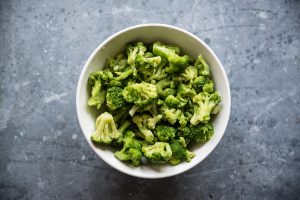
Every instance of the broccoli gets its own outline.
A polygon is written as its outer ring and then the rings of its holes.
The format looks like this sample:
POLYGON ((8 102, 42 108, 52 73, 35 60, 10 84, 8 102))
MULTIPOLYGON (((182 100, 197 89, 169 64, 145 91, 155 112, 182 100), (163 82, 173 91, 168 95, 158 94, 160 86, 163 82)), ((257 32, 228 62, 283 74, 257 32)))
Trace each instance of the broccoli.
POLYGON ((116 158, 136 167, 141 165, 143 155, 150 163, 168 163, 175 165, 183 161, 190 161, 195 155, 187 149, 195 143, 203 143, 209 140, 215 132, 210 117, 217 114, 220 109, 219 103, 221 99, 219 95, 215 90, 209 67, 201 55, 195 60, 187 55, 181 54, 181 50, 178 46, 165 44, 158 42, 153 43, 148 48, 141 42, 136 42, 128 45, 126 49, 112 58, 108 58, 105 69, 91 73, 88 82, 91 88, 91 94, 87 104, 105 111, 96 119, 95 130, 91 136, 92 142, 106 144, 119 149, 115 154, 116 158))
POLYGON ((155 85, 144 82, 140 83, 138 83, 132 84, 127 86, 123 89, 122 94, 125 100, 126 101, 130 103, 134 103, 135 105, 140 106, 142 107, 150 104, 156 101, 157 99, 157 90, 155 86, 155 85))
POLYGON ((117 140, 122 136, 120 132, 117 129, 112 115, 106 112, 103 112, 97 119, 95 125, 96 130, 95 131, 92 135, 91 138, 92 141, 96 143, 110 144, 113 140, 117 140))
POLYGON ((156 142, 155 144, 147 146, 142 147, 142 150, 143 154, 147 160, 153 163, 166 163, 170 159, 172 155, 172 151, 170 146, 169 143, 163 142, 156 142))
POLYGON ((203 87, 203 91, 205 92, 212 93, 214 90, 214 86, 213 81, 209 80, 203 87))
POLYGON ((166 105, 171 108, 177 108, 180 102, 177 98, 172 95, 168 95, 166 99, 165 100, 166 105))
POLYGON ((123 89, 120 87, 111 87, 107 89, 106 100, 107 105, 109 109, 114 110, 118 109, 124 106, 126 103, 122 95, 122 93, 123 89))
POLYGON ((167 121, 171 124, 175 124, 176 123, 178 118, 181 114, 181 110, 173 108, 169 108, 168 106, 164 105, 161 107, 161 111, 163 115, 163 119, 167 121))
POLYGON ((206 76, 198 76, 193 82, 192 84, 194 89, 195 87, 196 91, 202 91, 203 87, 207 82, 208 84, 209 78, 206 76))
POLYGON ((119 159, 121 161, 125 161, 129 162, 132 166, 136 167, 140 165, 142 156, 142 151, 141 153, 142 147, 142 145, 135 139, 134 138, 134 133, 131 131, 127 131, 123 140, 124 144, 122 150, 115 152, 115 157, 119 159))
POLYGON ((181 161, 185 160, 189 162, 194 156, 195 158, 195 154, 187 150, 182 144, 182 140, 180 141, 181 140, 172 139, 170 143, 170 147, 172 151, 172 155, 169 161, 172 165, 176 165, 180 163, 181 161))
POLYGON ((130 65, 134 65, 135 63, 135 62, 137 55, 144 55, 144 54, 146 51, 147 50, 145 45, 141 42, 137 42, 137 43, 133 45, 135 46, 129 45, 128 48, 127 47, 126 52, 128 56, 127 63, 130 65))
POLYGON ((205 76, 210 76, 209 66, 208 65, 204 59, 203 59, 202 55, 199 55, 194 65, 199 71, 199 74, 205 76))
POLYGON ((188 66, 182 74, 181 72, 181 75, 184 79, 184 81, 193 81, 197 76, 197 68, 196 68, 193 66, 188 66))
POLYGON ((96 71, 98 72, 93 72, 90 76, 88 81, 89 83, 92 87, 91 96, 88 101, 88 105, 91 106, 96 106, 97 109, 100 109, 101 105, 105 102, 105 95, 106 93, 103 87, 100 74, 101 74, 100 71, 96 71))
POLYGON ((154 142, 154 136, 151 130, 149 129, 154 129, 156 124, 161 118, 162 116, 160 115, 156 117, 152 118, 149 114, 143 114, 139 115, 134 115, 133 119, 132 117, 133 124, 134 122, 137 126, 139 130, 143 135, 143 136, 147 142, 151 143, 154 142))
POLYGON ((193 102, 197 104, 194 109, 194 113, 190 121, 192 123, 190 124, 196 125, 201 122, 206 122, 210 120, 210 114, 213 108, 219 103, 221 99, 217 92, 210 94, 206 92, 202 92, 195 96, 194 95, 193 102))
POLYGON ((177 55, 174 49, 161 44, 157 42, 153 44, 153 52, 154 54, 162 57, 167 58, 168 62, 169 62, 169 66, 166 67, 166 73, 177 73, 182 71, 188 66, 190 57, 186 55, 181 57, 182 56, 177 55))
POLYGON ((121 53, 116 56, 116 59, 108 58, 108 66, 110 70, 111 68, 113 72, 117 72, 121 71, 126 67, 127 63, 127 59, 123 53, 121 53))
POLYGON ((170 140, 175 138, 176 134, 176 129, 172 127, 164 125, 158 125, 157 127, 156 125, 154 132, 157 137, 158 137, 159 141, 166 142, 170 140))
POLYGON ((214 128, 212 124, 211 123, 208 123, 204 124, 200 124, 196 126, 187 127, 180 129, 179 134, 180 135, 185 138, 185 140, 187 144, 194 143, 203 143, 207 141, 211 138, 214 133, 214 128))

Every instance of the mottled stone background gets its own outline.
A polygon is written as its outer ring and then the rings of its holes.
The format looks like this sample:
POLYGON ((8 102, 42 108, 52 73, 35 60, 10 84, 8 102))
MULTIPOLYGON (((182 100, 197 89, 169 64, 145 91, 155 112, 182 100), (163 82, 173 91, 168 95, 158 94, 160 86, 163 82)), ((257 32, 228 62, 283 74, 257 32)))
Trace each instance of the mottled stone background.
POLYGON ((142 1, 32 0, 0 0, 0 7, 0 196, 0 200, 13 199, 135 199, 195 199, 300 199, 300 1, 277 0, 251 1, 226 0, 208 1, 166 1, 160 0, 142 1), (80 72, 89 55, 103 40, 115 32, 132 25, 151 22, 165 23, 181 27, 193 33, 206 41, 219 57, 224 66, 230 80, 232 95, 232 109, 230 122, 222 141, 211 155, 195 168, 181 175, 160 180, 147 180, 130 177, 113 169, 98 158, 88 145, 79 128, 75 107, 75 91, 80 72))

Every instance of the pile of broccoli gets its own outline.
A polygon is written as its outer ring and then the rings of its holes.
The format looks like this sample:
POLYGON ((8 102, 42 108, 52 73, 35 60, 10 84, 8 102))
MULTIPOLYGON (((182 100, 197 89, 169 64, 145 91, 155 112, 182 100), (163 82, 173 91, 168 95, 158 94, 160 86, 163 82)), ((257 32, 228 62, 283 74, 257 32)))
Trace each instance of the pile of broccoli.
POLYGON ((129 44, 125 52, 118 55, 114 58, 108 58, 107 66, 102 70, 94 72, 90 75, 88 82, 91 88, 91 96, 88 101, 88 105, 106 110, 96 120, 94 133, 92 133, 91 139, 94 143, 110 145, 119 149, 115 153, 115 157, 136 167, 140 165, 143 157, 150 163, 168 163, 176 165, 183 161, 190 161, 195 155, 187 149, 195 143, 204 143, 212 137, 214 130, 211 120, 212 116, 216 114, 220 108, 218 104, 221 100, 219 94, 214 89, 214 83, 211 77, 209 66, 200 54, 196 60, 186 55, 181 55, 179 46, 167 45, 157 42, 147 46, 141 42, 129 44))

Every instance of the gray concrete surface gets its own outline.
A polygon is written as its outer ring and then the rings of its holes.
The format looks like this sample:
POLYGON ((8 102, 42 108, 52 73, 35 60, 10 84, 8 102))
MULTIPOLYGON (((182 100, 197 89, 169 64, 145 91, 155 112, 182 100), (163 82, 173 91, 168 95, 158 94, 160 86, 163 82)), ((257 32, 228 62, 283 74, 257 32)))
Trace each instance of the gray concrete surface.
POLYGON ((64 1, 22 0, 18 1, 0 0, 0 7, 0 199, 135 199, 198 199, 300 199, 300 1, 279 0, 249 1, 226 0, 204 1, 90 1, 68 0, 64 1), (106 38, 117 31, 129 26, 149 22, 159 22, 178 26, 190 31, 206 41, 220 58, 229 77, 232 91, 232 109, 231 118, 224 137, 213 153, 199 165, 184 174, 160 180, 147 180, 130 177, 113 169, 99 159, 89 147, 80 130, 76 116, 75 103, 75 91, 80 72, 86 60, 93 50, 106 38))

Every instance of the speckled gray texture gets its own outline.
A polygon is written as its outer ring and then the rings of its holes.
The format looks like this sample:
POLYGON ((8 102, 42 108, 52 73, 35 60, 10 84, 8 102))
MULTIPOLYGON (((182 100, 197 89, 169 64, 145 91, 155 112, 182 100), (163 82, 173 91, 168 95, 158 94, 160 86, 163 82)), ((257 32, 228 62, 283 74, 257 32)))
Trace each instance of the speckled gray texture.
POLYGON ((56 0, 46 1, 33 0, 23 1, 1 1, 0 7, 0 199, 128 199, 247 199, 300 199, 300 1, 269 0, 261 1, 239 1, 235 0, 201 1, 101 1, 56 0), (94 49, 106 38, 117 31, 129 26, 149 22, 165 23, 181 27, 195 34, 206 41, 217 54, 224 66, 230 80, 232 95, 232 110, 230 122, 222 141, 211 155, 200 164, 188 172, 178 176, 159 180, 147 180, 130 177, 114 170, 97 157, 88 145, 78 125, 75 107, 75 91, 78 78, 85 61, 94 49))

